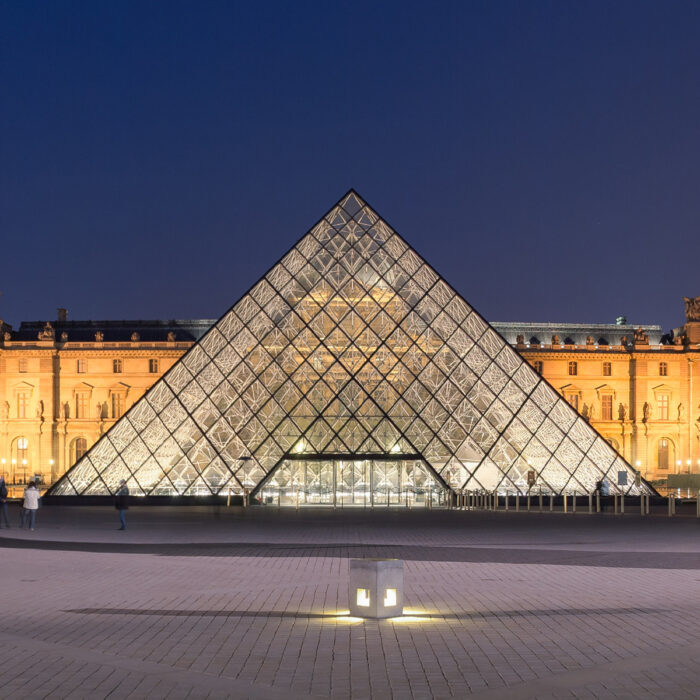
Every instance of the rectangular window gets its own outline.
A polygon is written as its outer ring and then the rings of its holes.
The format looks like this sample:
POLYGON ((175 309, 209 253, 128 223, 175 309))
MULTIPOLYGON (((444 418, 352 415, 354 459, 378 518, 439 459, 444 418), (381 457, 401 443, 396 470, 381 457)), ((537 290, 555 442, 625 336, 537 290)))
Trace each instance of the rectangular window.
POLYGON ((613 420, 613 399, 612 395, 604 395, 601 397, 602 417, 603 420, 613 420))
POLYGON ((86 393, 77 393, 75 399, 75 405, 76 409, 75 416, 77 419, 88 418, 88 407, 89 395, 86 393))
POLYGON ((578 411, 579 405, 579 398, 578 394, 571 394, 566 397, 566 399, 574 409, 578 411))
POLYGON ((658 416, 660 420, 669 420, 669 395, 662 395, 658 397, 658 410, 659 414, 658 416))
POLYGON ((25 393, 17 393, 17 418, 26 418, 28 413, 29 401, 29 396, 25 393))
POLYGON ((572 361, 568 363, 568 374, 571 376, 576 376, 577 374, 577 363, 578 362, 572 361))
POLYGON ((123 369, 122 360, 120 359, 114 359, 113 362, 113 373, 122 373, 123 369))
POLYGON ((662 376, 667 376, 668 374, 668 366, 666 362, 660 362, 659 365, 659 375, 662 376))
POLYGON ((603 365, 603 376, 611 376, 612 374, 612 364, 609 362, 604 362, 603 365))
POLYGON ((21 358, 23 359, 19 359, 18 367, 18 371, 21 373, 26 373, 28 370, 28 360, 25 358, 21 358))
POLYGON ((112 410, 112 418, 117 419, 121 417, 123 413, 124 409, 124 395, 119 393, 114 393, 111 398, 112 410))
POLYGON ((149 362, 149 372, 152 373, 158 373, 159 371, 159 361, 156 359, 150 359, 149 362))
POLYGON ((658 468, 661 470, 668 470, 669 466, 669 455, 670 451, 669 447, 669 440, 661 438, 658 444, 658 468))
POLYGON ((86 373, 87 371, 87 360, 85 359, 79 359, 78 358, 76 367, 77 369, 77 373, 86 373))
POLYGON ((533 363, 533 367, 538 374, 542 374, 543 372, 543 362, 541 361, 534 361, 533 363))

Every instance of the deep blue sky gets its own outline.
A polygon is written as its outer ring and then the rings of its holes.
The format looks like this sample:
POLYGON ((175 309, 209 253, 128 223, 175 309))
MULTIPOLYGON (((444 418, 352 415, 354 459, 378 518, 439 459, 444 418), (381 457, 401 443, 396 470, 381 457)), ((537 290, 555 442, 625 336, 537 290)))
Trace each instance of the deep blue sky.
POLYGON ((72 319, 218 317, 351 186, 355 188, 486 317, 493 320, 611 322, 623 312, 631 322, 659 322, 666 328, 683 323, 682 295, 700 295, 700 3, 694 2, 345 2, 81 2, 0 0, 0 317, 17 326, 21 320, 55 318, 55 307, 66 306, 72 319))

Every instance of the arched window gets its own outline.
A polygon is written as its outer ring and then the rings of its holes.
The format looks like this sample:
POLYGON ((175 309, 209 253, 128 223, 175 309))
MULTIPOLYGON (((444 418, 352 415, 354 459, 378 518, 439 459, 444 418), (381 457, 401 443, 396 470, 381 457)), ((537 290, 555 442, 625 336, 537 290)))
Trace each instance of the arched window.
POLYGON ((598 345, 603 346, 608 346, 609 344, 607 339, 603 337, 600 337, 598 340, 598 345))
POLYGON ((82 458, 87 451, 88 448, 87 441, 84 437, 78 437, 73 440, 71 444, 70 457, 71 465, 76 463, 80 459, 82 458))
POLYGON ((539 346, 541 342, 538 337, 534 336, 532 336, 529 341, 530 344, 533 345, 537 345, 539 346))
POLYGON ((575 341, 570 337, 566 337, 564 340, 564 344, 567 345, 575 345, 575 341))
POLYGON ((668 374, 668 364, 665 362, 660 362, 659 365, 659 376, 667 376, 668 374))
POLYGON ((668 470, 674 461, 674 447, 672 442, 667 438, 660 438, 657 447, 657 466, 659 470, 668 470))

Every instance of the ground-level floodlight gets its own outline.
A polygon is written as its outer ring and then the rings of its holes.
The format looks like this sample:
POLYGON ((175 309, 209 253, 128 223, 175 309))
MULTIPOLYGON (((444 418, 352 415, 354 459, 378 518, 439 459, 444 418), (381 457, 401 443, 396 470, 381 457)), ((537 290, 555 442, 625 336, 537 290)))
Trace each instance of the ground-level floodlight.
POLYGON ((369 618, 384 618, 401 616, 403 612, 403 561, 396 559, 369 558, 371 559, 350 559, 349 594, 350 615, 354 617, 369 618))

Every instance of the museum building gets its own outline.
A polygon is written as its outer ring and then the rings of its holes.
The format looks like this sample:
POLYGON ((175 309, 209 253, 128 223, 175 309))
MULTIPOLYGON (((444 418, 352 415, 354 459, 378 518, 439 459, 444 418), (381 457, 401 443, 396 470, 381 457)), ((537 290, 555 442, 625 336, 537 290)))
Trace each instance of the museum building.
POLYGON ((614 478, 633 463, 649 481, 680 471, 699 473, 697 388, 693 382, 693 363, 700 355, 693 317, 671 339, 657 326, 487 323, 355 193, 350 193, 218 321, 70 321, 61 309, 57 321, 24 323, 15 331, 4 325, 0 351, 0 460, 10 483, 22 483, 37 475, 57 494, 109 494, 123 477, 139 495, 204 495, 248 492, 287 502, 350 504, 419 502, 461 488, 524 490, 533 471, 538 484, 551 491, 590 490, 604 473, 614 478))

